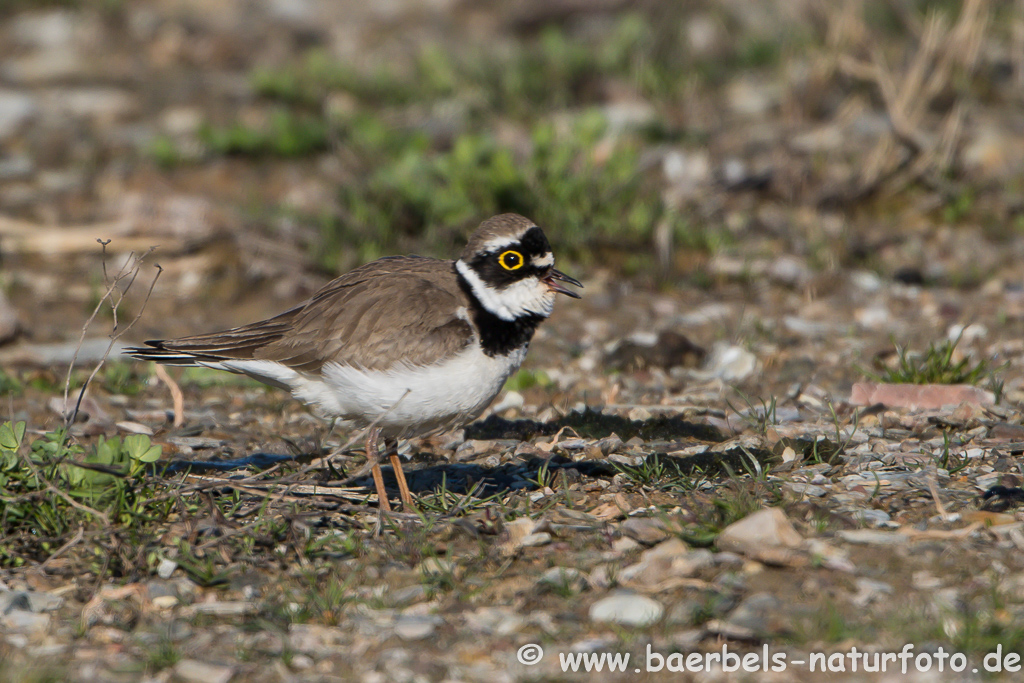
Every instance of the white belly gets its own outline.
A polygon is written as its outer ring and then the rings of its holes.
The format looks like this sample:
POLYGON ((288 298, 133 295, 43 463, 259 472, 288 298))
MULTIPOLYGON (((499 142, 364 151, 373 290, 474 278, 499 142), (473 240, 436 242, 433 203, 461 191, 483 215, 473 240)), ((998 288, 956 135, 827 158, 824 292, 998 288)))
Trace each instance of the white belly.
POLYGON ((518 369, 526 355, 526 345, 504 357, 488 357, 474 345, 443 363, 427 366, 412 366, 401 364, 384 371, 363 369, 331 363, 325 365, 320 375, 304 375, 274 361, 227 361, 215 364, 218 368, 246 374, 289 389, 296 398, 310 405, 323 416, 342 419, 363 426, 376 422, 385 436, 398 437, 418 435, 458 426, 478 416, 501 390, 507 378, 518 369))

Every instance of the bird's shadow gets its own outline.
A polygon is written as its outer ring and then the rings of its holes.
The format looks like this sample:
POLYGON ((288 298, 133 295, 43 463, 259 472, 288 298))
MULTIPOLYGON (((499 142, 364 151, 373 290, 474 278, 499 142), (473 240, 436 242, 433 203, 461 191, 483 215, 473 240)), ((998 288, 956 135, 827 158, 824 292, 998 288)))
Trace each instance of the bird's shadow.
MULTIPOLYGON (((655 451, 647 454, 644 464, 630 466, 604 459, 572 460, 560 454, 553 454, 549 457, 532 457, 491 467, 470 463, 439 462, 436 456, 421 453, 417 458, 422 465, 404 468, 410 491, 420 495, 443 490, 451 493, 484 496, 519 490, 535 490, 553 481, 564 471, 572 480, 579 477, 606 478, 622 473, 639 480, 669 476, 708 478, 763 471, 780 460, 771 452, 756 448, 738 446, 726 450, 705 452, 682 457, 655 451)), ((661 416, 642 421, 587 410, 573 413, 550 423, 525 420, 508 421, 494 416, 466 427, 467 439, 530 441, 538 437, 553 435, 566 428, 587 439, 600 439, 614 434, 626 439, 637 436, 649 441, 671 442, 674 448, 701 443, 725 441, 725 437, 711 426, 688 422, 676 416, 661 416)), ((165 472, 171 474, 182 471, 229 471, 245 467, 264 469, 283 462, 307 462, 323 454, 289 455, 254 453, 242 458, 218 461, 176 461, 166 464, 165 472)), ((372 478, 368 475, 344 481, 346 485, 374 488, 372 478)), ((393 469, 389 466, 382 466, 386 487, 397 490, 393 469)))
MULTIPOLYGON (((770 451, 748 447, 737 447, 725 451, 704 453, 683 457, 658 452, 650 453, 643 465, 634 466, 619 464, 606 459, 573 461, 557 453, 548 458, 532 457, 524 461, 506 463, 491 467, 470 463, 447 463, 433 464, 415 469, 404 469, 410 491, 417 494, 445 491, 460 495, 472 492, 479 497, 514 491, 529 491, 539 489, 547 482, 556 481, 561 471, 573 477, 609 478, 621 473, 639 480, 662 477, 696 477, 704 479, 722 476, 733 476, 766 468, 779 460, 770 451)), ((220 461, 171 461, 163 471, 167 474, 186 471, 197 473, 213 471, 226 472, 244 467, 264 468, 283 462, 301 462, 310 460, 313 456, 299 456, 256 453, 244 458, 220 461)), ((386 488, 392 491, 399 491, 392 467, 383 464, 381 468, 386 488)), ((344 485, 374 489, 372 477, 368 475, 344 481, 344 485)))
MULTIPOLYGON (((469 463, 441 463, 404 471, 410 491, 421 494, 444 490, 454 494, 474 493, 479 496, 519 490, 533 490, 539 488, 545 469, 551 477, 561 470, 575 469, 581 475, 592 477, 611 477, 622 470, 605 460, 574 462, 560 454, 547 459, 536 457, 523 461, 490 467, 469 463)), ((242 458, 212 461, 196 460, 177 460, 167 463, 163 471, 167 475, 188 471, 192 473, 227 472, 248 467, 264 469, 280 463, 294 462, 298 463, 307 462, 317 456, 309 454, 295 456, 257 452, 242 458)), ((382 464, 381 469, 386 487, 390 490, 398 490, 393 468, 382 464)), ((346 485, 372 489, 374 485, 370 474, 345 481, 346 485)))

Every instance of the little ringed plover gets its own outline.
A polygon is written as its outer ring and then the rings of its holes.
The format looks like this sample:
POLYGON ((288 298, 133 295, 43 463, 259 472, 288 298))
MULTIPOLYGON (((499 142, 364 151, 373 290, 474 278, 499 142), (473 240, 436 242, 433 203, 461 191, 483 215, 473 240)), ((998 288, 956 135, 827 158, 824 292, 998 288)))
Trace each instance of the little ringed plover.
MULTIPOLYGON (((579 282, 554 268, 554 257, 545 234, 533 221, 516 214, 501 214, 484 221, 472 235, 457 261, 410 256, 389 256, 358 267, 324 286, 306 301, 272 318, 217 333, 145 342, 147 346, 125 350, 133 358, 180 366, 202 366, 244 375, 288 391, 322 417, 340 419, 357 428, 371 427, 367 437, 367 452, 382 510, 390 510, 379 465, 378 440, 384 438, 387 453, 397 439, 451 430, 474 419, 483 412, 522 363, 536 328, 551 314, 557 293, 579 298, 566 284, 582 287, 579 282)), ((404 505, 413 504, 396 451, 390 456, 404 505)))

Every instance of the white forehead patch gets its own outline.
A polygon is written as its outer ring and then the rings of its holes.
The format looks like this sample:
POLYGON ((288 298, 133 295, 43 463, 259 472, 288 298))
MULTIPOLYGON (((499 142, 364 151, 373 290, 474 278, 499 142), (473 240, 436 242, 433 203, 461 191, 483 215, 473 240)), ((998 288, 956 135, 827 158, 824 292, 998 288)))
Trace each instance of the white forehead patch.
POLYGON ((547 318, 553 310, 555 294, 550 288, 535 277, 525 278, 500 289, 487 285, 474 270, 461 260, 456 261, 456 269, 468 282, 473 293, 484 308, 501 319, 510 321, 529 315, 536 315, 547 318))
POLYGON ((537 267, 550 267, 554 265, 554 255, 550 252, 542 256, 535 256, 531 258, 531 265, 537 267))
POLYGON ((485 253, 496 252, 506 247, 519 243, 519 237, 513 236, 505 236, 503 237, 497 237, 485 242, 482 246, 481 251, 485 253))

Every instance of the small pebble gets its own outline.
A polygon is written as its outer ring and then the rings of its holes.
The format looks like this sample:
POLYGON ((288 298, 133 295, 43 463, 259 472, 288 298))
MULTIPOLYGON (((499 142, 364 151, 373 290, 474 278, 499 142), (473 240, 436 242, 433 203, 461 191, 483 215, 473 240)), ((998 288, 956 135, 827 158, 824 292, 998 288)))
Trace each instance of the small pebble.
POLYGON ((520 544, 524 547, 535 547, 549 544, 552 540, 551 534, 547 532, 536 532, 528 535, 521 539, 520 544))
POLYGON ((590 620, 598 622, 611 622, 626 626, 641 627, 650 625, 660 620, 664 612, 662 604, 651 598, 641 595, 622 592, 624 593, 614 593, 594 603, 589 610, 590 620))

